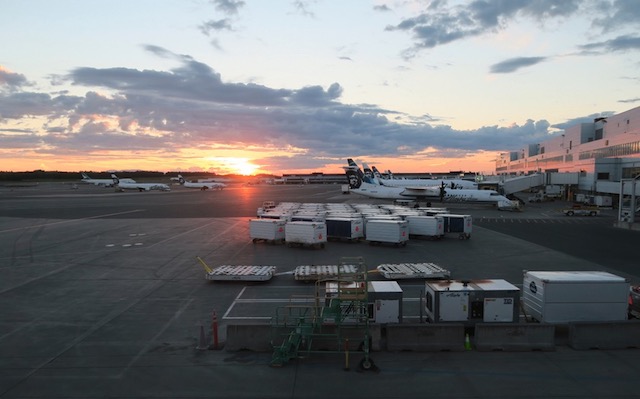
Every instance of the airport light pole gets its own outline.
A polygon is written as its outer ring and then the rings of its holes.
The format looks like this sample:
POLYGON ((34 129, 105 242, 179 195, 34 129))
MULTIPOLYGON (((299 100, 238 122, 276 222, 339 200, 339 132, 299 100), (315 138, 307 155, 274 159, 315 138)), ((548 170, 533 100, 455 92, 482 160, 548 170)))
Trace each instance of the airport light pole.
POLYGON ((625 222, 629 223, 629 227, 631 227, 635 221, 636 203, 636 187, 638 179, 640 179, 640 173, 635 178, 631 179, 621 179, 620 187, 619 204, 619 213, 618 218, 619 222, 625 222), (631 186, 630 199, 627 207, 624 200, 625 198, 625 187, 631 186))

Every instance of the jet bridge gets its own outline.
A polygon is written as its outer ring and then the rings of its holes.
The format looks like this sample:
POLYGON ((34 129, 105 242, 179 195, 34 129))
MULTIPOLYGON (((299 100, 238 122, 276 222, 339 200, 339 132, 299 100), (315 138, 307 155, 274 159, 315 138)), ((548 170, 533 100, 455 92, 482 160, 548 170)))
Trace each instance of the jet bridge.
POLYGON ((522 191, 527 190, 531 188, 545 185, 545 174, 543 173, 531 174, 533 175, 520 176, 506 179, 502 182, 501 186, 504 194, 507 195, 522 191))

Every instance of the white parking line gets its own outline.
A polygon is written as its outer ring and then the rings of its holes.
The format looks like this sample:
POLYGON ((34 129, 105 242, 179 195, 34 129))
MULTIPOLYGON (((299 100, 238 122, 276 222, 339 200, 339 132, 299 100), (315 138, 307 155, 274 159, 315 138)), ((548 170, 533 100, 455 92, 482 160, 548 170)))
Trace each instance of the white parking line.
POLYGON ((21 230, 34 228, 64 224, 93 219, 113 216, 132 213, 144 211, 141 209, 135 210, 115 213, 99 215, 82 218, 76 219, 72 219, 54 222, 37 225, 34 225, 4 230, 0 230, 0 233, 4 233, 9 232, 21 230))

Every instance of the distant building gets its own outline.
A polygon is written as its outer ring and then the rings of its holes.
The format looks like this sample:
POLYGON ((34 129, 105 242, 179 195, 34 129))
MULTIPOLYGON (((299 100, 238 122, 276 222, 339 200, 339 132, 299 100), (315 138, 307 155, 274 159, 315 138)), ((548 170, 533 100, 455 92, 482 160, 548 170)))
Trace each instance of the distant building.
POLYGON ((325 174, 321 172, 314 172, 310 174, 283 174, 282 178, 274 180, 274 184, 337 184, 346 183, 347 179, 345 173, 335 174, 325 174))
POLYGON ((543 142, 530 144, 525 148, 500 154, 496 162, 496 174, 506 177, 524 175, 540 172, 552 174, 569 172, 577 174, 578 178, 577 190, 588 193, 619 194, 621 189, 620 181, 624 179, 633 179, 640 176, 640 106, 619 114, 603 118, 597 118, 589 123, 581 123, 566 129, 563 133, 543 142))

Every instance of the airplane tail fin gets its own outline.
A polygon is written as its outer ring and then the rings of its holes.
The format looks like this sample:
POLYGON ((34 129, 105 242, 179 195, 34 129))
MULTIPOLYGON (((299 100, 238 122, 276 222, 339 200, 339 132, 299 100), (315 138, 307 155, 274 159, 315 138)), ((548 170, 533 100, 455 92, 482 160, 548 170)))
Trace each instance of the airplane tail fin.
POLYGON ((177 175, 179 183, 182 185, 185 183, 185 180, 180 173, 179 175, 178 173, 178 177, 177 175))
POLYGON ((359 168, 355 169, 351 167, 344 167, 348 181, 350 189, 356 189, 360 187, 362 183, 362 172, 359 168))
POLYGON ((374 173, 370 167, 365 163, 363 163, 364 174, 364 178, 363 181, 373 184, 382 185, 381 181, 376 177, 375 177, 374 173))
POLYGON ((119 180, 117 176, 116 175, 112 173, 111 176, 112 179, 115 185, 118 185, 119 184, 119 180))
POLYGON ((85 173, 81 173, 82 178, 85 179, 90 179, 90 177, 85 173))
POLYGON ((355 189, 360 188, 363 182, 373 183, 370 178, 366 176, 356 163, 350 157, 347 161, 349 166, 343 167, 346 173, 350 188, 355 189))
POLYGON ((375 166, 372 166, 373 175, 378 179, 380 179, 382 178, 382 174, 379 171, 375 166))

